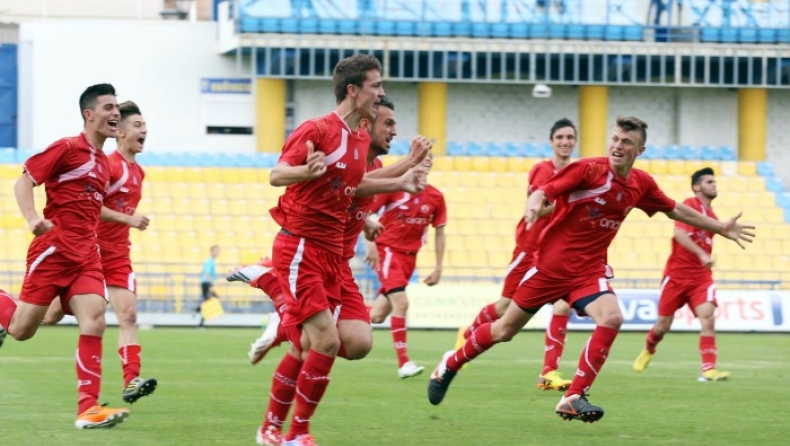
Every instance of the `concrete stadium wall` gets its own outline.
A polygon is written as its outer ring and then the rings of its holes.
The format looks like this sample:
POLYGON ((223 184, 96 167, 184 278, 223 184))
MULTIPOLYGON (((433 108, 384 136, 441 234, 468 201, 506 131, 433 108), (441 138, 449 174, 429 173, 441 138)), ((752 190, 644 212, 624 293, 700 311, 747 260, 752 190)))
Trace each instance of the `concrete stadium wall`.
POLYGON ((776 173, 785 180, 785 191, 790 183, 790 129, 788 128, 790 124, 790 90, 773 90, 769 92, 768 101, 767 148, 767 159, 772 161, 776 173))

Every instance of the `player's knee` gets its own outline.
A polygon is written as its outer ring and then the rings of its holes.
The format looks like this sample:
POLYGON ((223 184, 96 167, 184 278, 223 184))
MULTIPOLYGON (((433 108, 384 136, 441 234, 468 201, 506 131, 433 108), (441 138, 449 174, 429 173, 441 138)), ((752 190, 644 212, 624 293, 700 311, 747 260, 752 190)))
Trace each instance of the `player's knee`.
POLYGON ((121 327, 126 327, 135 326, 137 322, 137 311, 135 307, 130 307, 117 314, 118 322, 121 327))
POLYGON ((106 322, 104 317, 80 321, 78 321, 80 329, 81 334, 87 335, 98 336, 102 336, 106 328, 106 322))
POLYGON ((23 327, 19 328, 15 327, 13 331, 9 330, 8 332, 15 340, 20 341, 25 341, 31 339, 35 334, 37 330, 37 326, 32 326, 28 327, 23 327))
POLYGON ((495 342, 509 342, 519 332, 520 328, 511 325, 499 324, 491 324, 491 330, 492 340, 495 342))
POLYGON ((370 314, 371 323, 374 324, 379 324, 383 323, 386 318, 386 315, 374 313, 372 311, 370 314))
POLYGON ((48 313, 44 318, 41 323, 43 325, 55 325, 61 321, 65 315, 61 314, 50 314, 48 313))
POLYGON ((611 311, 605 313, 602 315, 598 324, 599 325, 616 329, 620 328, 623 322, 623 317, 621 311, 611 311))
POLYGON ((495 307, 498 316, 503 316, 509 306, 511 302, 511 299, 507 298, 503 298, 496 302, 495 307))
POLYGON ((348 343, 344 342, 343 344, 345 352, 345 359, 350 360, 359 360, 363 359, 368 355, 372 348, 372 340, 356 339, 348 343))

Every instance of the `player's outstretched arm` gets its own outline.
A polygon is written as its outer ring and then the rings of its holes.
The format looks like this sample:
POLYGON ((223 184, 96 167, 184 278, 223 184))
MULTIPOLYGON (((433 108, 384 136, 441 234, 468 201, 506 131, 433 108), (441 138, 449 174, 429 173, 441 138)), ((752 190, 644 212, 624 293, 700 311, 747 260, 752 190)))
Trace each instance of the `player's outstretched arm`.
POLYGON ((527 229, 530 229, 537 219, 541 216, 541 212, 544 207, 544 203, 546 200, 546 196, 544 191, 538 189, 530 194, 527 200, 524 217, 527 225, 527 229))
POLYGON ((378 194, 399 192, 403 191, 411 193, 418 193, 425 189, 426 183, 424 172, 419 168, 409 169, 406 173, 396 178, 372 178, 367 175, 365 175, 356 190, 355 197, 367 197, 378 194))
POLYGON ((275 187, 286 186, 297 183, 311 181, 322 176, 326 172, 325 155, 322 151, 316 151, 314 145, 311 141, 307 141, 307 157, 304 165, 298 165, 294 166, 284 163, 277 164, 272 170, 270 174, 270 184, 275 187))
POLYGON ((684 248, 694 254, 699 258, 701 263, 705 268, 710 269, 714 266, 714 262, 710 255, 706 251, 696 244, 684 229, 676 227, 674 230, 674 240, 680 244, 684 248))
POLYGON ((368 264, 373 270, 378 271, 380 267, 379 257, 376 244, 375 242, 368 243, 367 252, 364 260, 366 264, 368 264))
POLYGON ((365 220, 365 225, 363 231, 365 238, 370 242, 374 242, 377 237, 381 235, 385 228, 378 220, 373 218, 369 215, 365 220))
POLYGON ((104 221, 116 223, 136 228, 143 231, 148 227, 150 221, 148 217, 141 215, 128 215, 108 208, 103 206, 101 210, 100 219, 104 221))
POLYGON ((698 212, 692 208, 682 203, 676 203, 675 209, 666 213, 669 218, 683 222, 695 227, 717 234, 734 241, 743 249, 745 248, 742 242, 746 242, 751 243, 755 235, 754 231, 755 227, 751 225, 741 225, 737 221, 743 213, 739 213, 725 222, 719 221, 708 217, 698 212))
POLYGON ((15 183, 14 191, 17 202, 22 215, 27 222, 32 233, 37 236, 41 235, 52 229, 54 225, 50 220, 40 218, 37 213, 35 207, 35 200, 33 190, 35 184, 27 174, 22 174, 15 183))
POLYGON ((443 258, 445 250, 446 237, 445 236, 444 226, 435 227, 435 245, 436 265, 434 271, 423 281, 429 286, 433 286, 439 283, 441 277, 443 266, 443 258))
POLYGON ((388 166, 383 167, 367 174, 370 178, 392 178, 401 176, 411 168, 418 166, 425 158, 432 148, 432 144, 428 138, 421 135, 417 135, 412 139, 410 152, 407 156, 388 166))

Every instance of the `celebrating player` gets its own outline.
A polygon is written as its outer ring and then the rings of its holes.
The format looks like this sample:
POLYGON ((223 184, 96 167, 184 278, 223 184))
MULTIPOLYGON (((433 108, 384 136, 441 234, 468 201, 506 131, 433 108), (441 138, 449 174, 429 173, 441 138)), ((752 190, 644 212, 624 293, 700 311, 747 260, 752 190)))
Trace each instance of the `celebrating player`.
POLYGON ((497 343, 511 340, 544 304, 561 299, 566 300, 577 312, 590 316, 597 326, 583 350, 571 385, 556 407, 555 412, 566 420, 598 421, 604 414, 604 409, 588 402, 586 394, 604 365, 623 320, 617 299, 606 278, 606 251, 629 212, 636 207, 651 215, 662 211, 670 218, 730 239, 743 248, 743 241, 752 242, 754 227, 738 224, 739 214, 723 224, 667 197, 648 173, 633 168, 634 160, 645 151, 647 124, 636 118, 619 117, 610 140, 607 157, 583 159, 567 166, 529 196, 525 214, 528 230, 534 225, 546 199, 556 204, 551 219, 539 239, 535 266, 525 274, 504 316, 495 322, 480 325, 459 350, 446 353, 432 374, 428 389, 429 401, 435 405, 441 403, 453 379, 461 367, 497 343))
MULTIPOLYGON (((369 245, 366 261, 377 273, 382 284, 382 288, 370 311, 371 323, 382 323, 391 312, 390 328, 398 361, 397 375, 401 378, 407 378, 419 375, 425 369, 409 359, 407 352, 407 338, 406 317, 408 306, 406 288, 415 269, 417 253, 425 242, 429 225, 435 227, 435 246, 436 262, 434 271, 425 278, 424 282, 431 287, 439 283, 441 276, 445 246, 444 228, 447 222, 447 212, 443 193, 429 184, 424 191, 416 194, 405 192, 379 195, 373 207, 374 212, 384 207, 384 211, 380 221, 385 227, 384 233, 369 245)), ((432 165, 432 155, 423 160, 423 167, 429 172, 432 165)))
MULTIPOLYGON (((715 286, 712 275, 713 259, 711 259, 713 231, 699 230, 681 222, 676 222, 672 242, 672 251, 667 261, 661 286, 658 311, 658 320, 647 335, 646 347, 634 362, 633 367, 635 371, 641 372, 645 370, 656 351, 657 345, 669 331, 676 311, 687 305, 700 320, 701 330, 699 349, 702 360, 702 371, 699 380, 704 382, 725 380, 729 378, 730 372, 716 370, 717 351, 715 340, 715 321, 714 312, 717 306, 715 286)), ((717 218, 711 207, 712 200, 717 197, 716 182, 713 169, 707 167, 692 173, 691 184, 695 196, 684 201, 685 205, 713 219, 717 218)))
POLYGON ((55 142, 44 151, 29 158, 24 164, 24 172, 15 183, 15 195, 21 212, 35 236, 28 249, 26 273, 18 303, 0 289, 0 323, 12 337, 20 341, 30 339, 36 332, 53 300, 59 296, 63 308, 77 319, 80 331, 76 356, 77 387, 79 395, 76 428, 110 428, 124 421, 129 415, 128 409, 112 409, 98 404, 101 381, 102 337, 105 329, 106 291, 96 232, 110 180, 108 157, 101 150, 107 138, 115 137, 120 116, 114 88, 108 84, 98 84, 87 88, 80 97, 79 104, 84 123, 84 132, 78 136, 64 138, 55 142), (41 219, 35 208, 33 187, 45 183, 47 202, 41 219))

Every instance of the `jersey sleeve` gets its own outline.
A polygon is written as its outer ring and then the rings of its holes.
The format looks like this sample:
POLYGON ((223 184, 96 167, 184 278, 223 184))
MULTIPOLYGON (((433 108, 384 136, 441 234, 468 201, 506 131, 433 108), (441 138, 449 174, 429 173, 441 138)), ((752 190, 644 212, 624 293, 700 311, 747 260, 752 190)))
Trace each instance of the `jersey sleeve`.
POLYGON ((432 222, 432 226, 435 228, 439 227, 446 226, 447 222, 447 212, 446 203, 443 194, 439 193, 438 192, 437 197, 436 210, 432 222))
POLYGON ((644 174, 641 181, 643 189, 643 194, 636 207, 644 211, 647 215, 651 217, 658 212, 669 212, 675 209, 676 203, 673 199, 669 198, 659 187, 653 178, 649 174, 644 174))
POLYGON ((378 214, 382 207, 386 205, 390 201, 392 194, 377 194, 371 207, 370 212, 378 214))
POLYGON ((554 202, 556 198, 566 193, 589 188, 592 186, 594 181, 606 166, 601 164, 575 162, 570 164, 555 174, 545 183, 537 189, 543 190, 549 202, 554 202))
POLYGON ((24 164, 24 170, 34 182, 37 185, 42 184, 51 178, 60 173, 60 169, 63 164, 62 160, 70 146, 70 142, 66 139, 55 142, 43 151, 28 158, 24 164))
POLYGON ((320 146, 319 136, 315 123, 311 121, 307 121, 301 125, 289 136, 282 150, 278 163, 283 163, 292 166, 296 166, 305 164, 307 156, 307 142, 310 141, 313 143, 317 151, 320 146))
MULTIPOLYGON (((696 229, 694 227, 676 219, 674 227, 680 229, 689 234, 693 233, 696 229)), ((699 212, 702 210, 699 207, 699 203, 696 199, 688 198, 682 203, 699 212)))
POLYGON ((528 194, 530 194, 536 190, 541 186, 547 182, 554 174, 553 169, 546 168, 546 164, 541 163, 534 165, 530 172, 528 179, 529 183, 528 188, 528 194))

